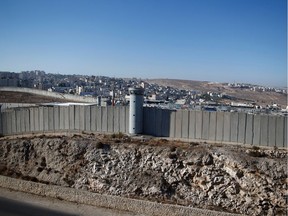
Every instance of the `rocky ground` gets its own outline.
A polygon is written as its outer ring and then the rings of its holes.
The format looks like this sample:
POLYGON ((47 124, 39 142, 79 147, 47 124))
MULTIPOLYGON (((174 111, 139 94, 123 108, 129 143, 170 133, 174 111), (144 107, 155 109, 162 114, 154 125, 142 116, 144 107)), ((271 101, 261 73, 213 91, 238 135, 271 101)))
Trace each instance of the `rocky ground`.
POLYGON ((5 138, 0 139, 0 174, 33 181, 64 186, 106 194, 149 200, 164 203, 169 203, 251 215, 287 215, 287 150, 251 148, 232 145, 226 145, 199 143, 186 143, 178 141, 170 141, 163 139, 132 139, 122 134, 98 135, 81 134, 68 136, 42 136, 13 139, 5 138))

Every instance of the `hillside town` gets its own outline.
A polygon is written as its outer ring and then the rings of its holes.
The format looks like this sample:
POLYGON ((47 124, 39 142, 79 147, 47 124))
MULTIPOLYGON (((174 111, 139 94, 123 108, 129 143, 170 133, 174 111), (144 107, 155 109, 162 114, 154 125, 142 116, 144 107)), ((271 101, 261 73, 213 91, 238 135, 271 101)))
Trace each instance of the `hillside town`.
MULTIPOLYGON (((192 89, 182 89, 169 86, 163 86, 144 80, 136 78, 126 79, 128 78, 120 78, 101 76, 73 75, 53 74, 38 70, 32 71, 24 71, 19 73, 11 72, 0 72, 0 87, 20 87, 31 88, 55 92, 82 96, 99 98, 99 105, 127 105, 129 102, 128 88, 138 86, 144 88, 144 106, 156 106, 161 108, 178 109, 191 109, 211 111, 228 111, 232 112, 237 111, 252 113, 282 114, 287 116, 287 107, 271 102, 270 104, 260 105, 255 102, 250 100, 244 101, 236 97, 223 92, 203 91, 192 89)), ((287 89, 259 86, 250 84, 236 83, 223 84, 232 89, 242 89, 253 92, 273 92, 287 96, 287 89)))

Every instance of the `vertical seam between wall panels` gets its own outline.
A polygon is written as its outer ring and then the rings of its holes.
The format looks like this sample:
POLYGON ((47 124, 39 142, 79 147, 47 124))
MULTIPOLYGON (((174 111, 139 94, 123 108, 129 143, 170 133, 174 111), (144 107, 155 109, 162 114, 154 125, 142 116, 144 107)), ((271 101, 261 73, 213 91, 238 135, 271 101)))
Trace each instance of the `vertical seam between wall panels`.
POLYGON ((247 115, 245 112, 244 116, 245 114, 244 128, 244 139, 243 144, 246 144, 246 136, 247 122, 247 115))

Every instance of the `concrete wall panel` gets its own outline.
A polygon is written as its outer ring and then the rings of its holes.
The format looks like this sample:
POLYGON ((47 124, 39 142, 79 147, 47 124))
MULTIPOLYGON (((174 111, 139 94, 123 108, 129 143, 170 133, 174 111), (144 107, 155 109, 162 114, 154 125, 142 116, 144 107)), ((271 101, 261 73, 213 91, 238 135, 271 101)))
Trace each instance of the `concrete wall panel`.
POLYGON ((217 113, 215 112, 210 112, 210 116, 209 131, 209 140, 216 140, 216 135, 217 119, 217 113))
POLYGON ((26 132, 25 127, 25 112, 23 108, 21 109, 20 110, 20 115, 21 121, 20 122, 21 124, 20 129, 20 133, 25 133, 26 132))
POLYGON ((169 137, 170 123, 170 112, 172 111, 165 109, 161 110, 162 112, 162 119, 161 132, 161 136, 164 137, 169 137))
POLYGON ((201 139, 202 137, 202 121, 203 123, 202 118, 202 113, 204 112, 200 111, 195 111, 196 113, 195 112, 196 116, 196 125, 195 130, 196 128, 196 133, 195 138, 197 139, 201 139))
POLYGON ((184 138, 189 138, 189 111, 187 110, 182 110, 182 123, 181 127, 182 129, 182 133, 181 137, 184 138))
POLYGON ((38 108, 29 108, 30 117, 29 121, 30 119, 30 130, 31 132, 35 132, 36 131, 35 128, 35 110, 38 108))
POLYGON ((277 116, 276 123, 276 146, 279 147, 284 147, 284 135, 285 125, 284 127, 285 121, 283 116, 277 116))
POLYGON ((6 134, 8 135, 12 134, 12 120, 11 122, 12 118, 12 114, 11 111, 5 112, 6 114, 6 134))
POLYGON ((85 106, 79 106, 79 129, 80 131, 84 131, 85 129, 85 106))
POLYGON ((83 130, 87 131, 91 131, 91 106, 85 106, 84 109, 85 109, 84 111, 85 125, 85 129, 83 130))
POLYGON ((28 108, 26 108, 24 109, 25 117, 25 132, 28 132, 29 134, 30 130, 30 113, 28 108))
POLYGON ((2 114, 0 109, 0 135, 4 134, 3 133, 3 128, 2 115, 2 114))
POLYGON ((203 111, 202 116, 203 114, 202 127, 202 139, 208 140, 209 138, 209 131, 210 117, 209 112, 203 111))
POLYGON ((65 106, 64 109, 64 119, 63 117, 64 121, 64 128, 65 130, 69 130, 70 128, 70 121, 73 121, 75 120, 73 119, 70 120, 70 108, 69 106, 65 106))
POLYGON ((233 142, 237 142, 238 140, 238 122, 239 124, 238 117, 238 113, 234 112, 235 113, 231 113, 231 120, 230 127, 231 125, 230 134, 230 141, 233 142))
POLYGON ((181 138, 182 134, 182 110, 178 110, 176 111, 175 120, 175 137, 177 138, 181 138))
POLYGON ((69 130, 73 131, 74 129, 75 131, 75 106, 71 105, 73 106, 69 106, 69 130))
POLYGON ((243 143, 244 145, 245 141, 245 137, 246 125, 246 120, 247 114, 245 113, 239 113, 238 118, 238 143, 243 143))
POLYGON ((80 106, 76 105, 75 108, 74 113, 75 122, 74 125, 75 123, 74 127, 76 131, 77 129, 79 132, 80 128, 80 106))
POLYGON ((120 108, 119 106, 115 106, 114 108, 113 106, 113 113, 114 117, 113 121, 114 120, 113 124, 114 126, 113 130, 115 133, 119 133, 120 131, 120 108))
POLYGON ((35 132, 39 132, 40 131, 39 124, 39 107, 35 107, 34 110, 34 130, 35 132))
POLYGON ((288 130, 287 132, 287 117, 284 117, 284 147, 287 148, 288 147, 287 134, 288 130))
POLYGON ((216 140, 219 141, 223 141, 224 129, 224 112, 217 112, 216 115, 217 122, 216 123, 216 140))
POLYGON ((103 116, 101 107, 95 107, 96 111, 96 119, 97 125, 96 123, 97 129, 97 131, 102 132, 102 118, 103 116))
POLYGON ((261 116, 259 115, 255 115, 254 117, 253 132, 253 145, 260 145, 260 141, 261 133, 260 135, 261 123, 261 116))
POLYGON ((162 109, 155 109, 155 136, 162 136, 162 109))
POLYGON ((39 131, 43 131, 44 129, 44 107, 39 107, 39 131))
MULTIPOLYGON (((16 128, 16 115, 15 110, 12 110, 11 113, 11 134, 16 134, 17 133, 16 128)), ((1 131, 0 133, 1 135, 1 131)))
POLYGON ((97 116, 96 114, 97 110, 97 106, 93 105, 94 106, 90 106, 90 116, 91 118, 90 123, 90 127, 92 132, 96 132, 97 130, 97 116))
POLYGON ((44 131, 48 131, 49 129, 49 111, 48 107, 43 107, 43 129, 44 131))
POLYGON ((231 140, 231 136, 230 138, 231 132, 230 134, 231 128, 231 113, 227 112, 225 112, 224 115, 224 121, 223 136, 223 141, 230 142, 231 140))
POLYGON ((64 108, 65 108, 64 106, 60 106, 59 109, 59 124, 60 130, 64 130, 66 129, 65 126, 65 116, 64 112, 65 112, 64 108))
POLYGON ((156 108, 152 107, 152 108, 145 107, 143 110, 143 133, 149 135, 155 135, 156 133, 156 108))
POLYGON ((3 134, 3 135, 7 135, 7 119, 6 115, 7 117, 7 112, 3 112, 2 115, 2 122, 3 130, 2 128, 3 134))
POLYGON ((108 132, 114 132, 114 107, 112 106, 108 106, 107 109, 107 128, 108 132))
POLYGON ((261 119, 260 121, 261 125, 260 132, 260 145, 263 146, 268 146, 268 117, 267 115, 263 115, 262 117, 261 115, 261 119))
POLYGON ((175 136, 175 129, 176 123, 175 125, 176 119, 176 111, 172 111, 170 114, 170 124, 169 129, 170 127, 169 131, 170 131, 169 137, 170 137, 174 138, 175 136))
POLYGON ((48 107, 48 131, 54 131, 54 107, 48 107))
POLYGON ((189 111, 189 139, 195 139, 196 137, 196 113, 193 109, 192 111, 189 111))
POLYGON ((60 113, 60 108, 59 106, 55 106, 53 107, 54 111, 53 109, 54 115, 54 120, 53 118, 54 122, 54 131, 57 132, 60 130, 60 115, 59 117, 60 113))
MULTIPOLYGON (((120 132, 125 133, 126 131, 126 107, 124 106, 120 106, 119 115, 119 116, 120 132)), ((143 131, 144 129, 144 118, 143 120, 143 131)), ((143 111, 144 112, 144 108, 143 111)), ((144 113, 143 114, 144 117, 144 113)))
POLYGON ((103 132, 107 132, 108 130, 108 114, 107 107, 101 107, 102 119, 102 130, 103 132))
POLYGON ((254 121, 254 115, 248 114, 247 113, 246 122, 245 137, 245 144, 249 144, 252 145, 253 143, 253 137, 254 121))
MULTIPOLYGON (((19 109, 17 109, 15 110, 16 120, 16 131, 18 134, 21 133, 21 113, 19 109)), ((4 127, 4 121, 2 117, 3 125, 4 127)))
POLYGON ((129 133, 129 108, 130 110, 129 106, 125 106, 126 112, 126 131, 125 129, 126 133, 129 133))
POLYGON ((269 116, 268 119, 269 124, 268 127, 268 145, 271 146, 275 146, 276 144, 276 116, 269 116))

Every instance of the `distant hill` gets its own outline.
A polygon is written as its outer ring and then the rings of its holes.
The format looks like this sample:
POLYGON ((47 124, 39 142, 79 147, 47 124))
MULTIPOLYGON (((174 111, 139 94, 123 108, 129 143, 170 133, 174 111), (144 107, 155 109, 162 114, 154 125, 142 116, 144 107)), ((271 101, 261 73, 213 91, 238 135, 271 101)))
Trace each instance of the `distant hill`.
POLYGON ((173 79, 146 79, 145 81, 149 83, 154 83, 159 85, 168 86, 180 89, 193 90, 198 90, 202 92, 206 92, 208 91, 212 92, 223 93, 233 96, 237 98, 242 102, 255 102, 260 105, 264 105, 276 103, 282 106, 282 108, 286 108, 287 104, 287 94, 283 94, 274 92, 263 92, 253 91, 249 89, 232 88, 227 85, 227 83, 220 83, 204 81, 185 80, 173 79))

